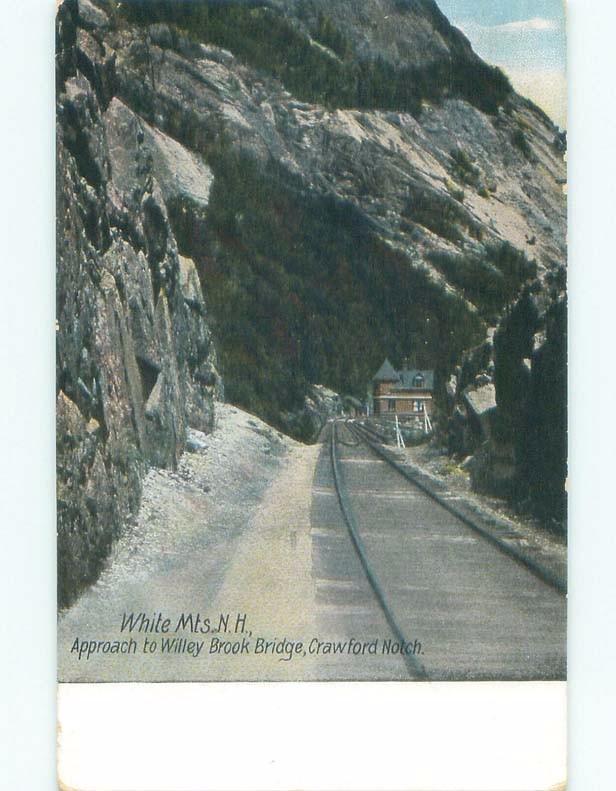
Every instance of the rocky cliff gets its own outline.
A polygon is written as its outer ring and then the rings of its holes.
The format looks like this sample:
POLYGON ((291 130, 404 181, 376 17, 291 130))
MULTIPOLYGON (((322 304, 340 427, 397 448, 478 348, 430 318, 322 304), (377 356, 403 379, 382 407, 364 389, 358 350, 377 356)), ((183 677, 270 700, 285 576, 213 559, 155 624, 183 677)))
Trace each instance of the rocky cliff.
POLYGON ((114 539, 139 502, 142 475, 149 464, 174 468, 184 447, 187 424, 206 431, 211 427, 218 380, 202 291, 193 261, 180 255, 168 216, 167 202, 180 196, 206 208, 212 173, 206 165, 163 134, 149 128, 115 97, 114 57, 80 25, 76 4, 65 3, 58 12, 57 89, 57 425, 59 602, 63 606, 96 577, 114 539))
POLYGON ((545 283, 534 282, 527 285, 517 300, 508 305, 496 328, 490 328, 485 342, 465 353, 446 386, 448 407, 447 438, 450 453, 464 459, 471 472, 473 487, 478 491, 502 496, 512 501, 522 510, 532 513, 554 532, 566 533, 567 423, 567 308, 564 269, 550 276, 545 283))
POLYGON ((214 2, 65 0, 58 13, 58 369, 59 519, 61 578, 90 579, 124 515, 134 509, 144 464, 173 465, 182 449, 185 425, 208 428, 219 380, 212 345, 216 346, 227 398, 285 429, 302 423, 287 416, 301 409, 313 383, 361 397, 385 353, 399 361, 413 344, 422 364, 435 365, 443 383, 461 351, 478 344, 529 280, 541 285, 565 258, 564 140, 541 110, 514 93, 502 73, 483 63, 431 0, 214 2))

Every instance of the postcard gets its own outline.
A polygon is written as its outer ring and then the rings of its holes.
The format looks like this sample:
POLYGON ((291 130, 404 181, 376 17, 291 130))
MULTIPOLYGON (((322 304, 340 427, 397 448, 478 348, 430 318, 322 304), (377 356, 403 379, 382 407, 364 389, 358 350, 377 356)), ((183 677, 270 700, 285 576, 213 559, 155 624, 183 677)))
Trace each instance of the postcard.
MULTIPOLYGON (((240 682, 239 696, 265 689, 271 700, 300 684, 308 696, 328 687, 361 695, 412 695, 418 706, 437 707, 440 694, 461 695, 458 706, 486 712, 501 693, 555 726, 537 750, 558 758, 542 779, 441 780, 424 776, 399 787, 461 790, 546 788, 563 780, 565 715, 567 579, 567 359, 565 23, 562 3, 444 0, 304 0, 63 0, 56 16, 57 156, 57 500, 60 780, 66 788, 158 789, 147 776, 102 781, 72 771, 81 716, 149 692, 175 698, 240 682)), ((164 789, 213 788, 205 775, 198 781, 165 779, 164 789)))

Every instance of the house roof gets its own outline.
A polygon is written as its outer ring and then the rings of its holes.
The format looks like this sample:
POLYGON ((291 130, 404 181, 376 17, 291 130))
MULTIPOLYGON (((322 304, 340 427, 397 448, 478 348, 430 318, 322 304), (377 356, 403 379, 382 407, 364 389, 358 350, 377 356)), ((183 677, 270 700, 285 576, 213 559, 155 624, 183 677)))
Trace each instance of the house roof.
POLYGON ((387 358, 373 377, 373 381, 389 382, 398 381, 400 377, 387 358))
POLYGON ((418 389, 433 390, 434 382, 434 374, 433 370, 417 369, 403 369, 399 374, 400 384, 395 386, 393 390, 408 389, 418 389), (414 384, 414 379, 419 376, 423 378, 423 385, 418 385, 414 384))
POLYGON ((382 365, 373 378, 374 382, 390 382, 395 383, 392 388, 392 391, 415 390, 433 390, 434 386, 434 371, 425 369, 407 369, 405 368, 397 372, 387 358, 382 365), (420 385, 414 384, 415 378, 419 376, 423 377, 423 384, 420 385))

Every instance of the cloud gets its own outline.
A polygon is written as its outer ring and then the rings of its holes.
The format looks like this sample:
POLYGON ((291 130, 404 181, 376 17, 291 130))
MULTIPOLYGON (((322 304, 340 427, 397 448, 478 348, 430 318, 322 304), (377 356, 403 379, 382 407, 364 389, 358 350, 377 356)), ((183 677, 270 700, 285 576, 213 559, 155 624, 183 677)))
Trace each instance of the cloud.
POLYGON ((477 34, 517 34, 550 33, 560 30, 560 22, 555 19, 550 19, 539 17, 535 17, 530 19, 522 20, 496 25, 489 26, 483 25, 473 20, 462 20, 456 24, 468 35, 477 34))
POLYGON ((530 32, 535 33, 552 32, 558 30, 560 26, 558 21, 554 19, 549 19, 538 17, 532 19, 516 21, 495 26, 491 29, 498 32, 513 33, 525 33, 530 32))

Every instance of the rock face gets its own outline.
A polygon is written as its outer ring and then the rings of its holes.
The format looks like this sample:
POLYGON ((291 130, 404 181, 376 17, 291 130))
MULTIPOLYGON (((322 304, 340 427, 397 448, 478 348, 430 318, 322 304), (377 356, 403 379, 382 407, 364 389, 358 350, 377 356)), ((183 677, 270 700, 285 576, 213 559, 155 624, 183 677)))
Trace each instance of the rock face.
POLYGON ((115 54, 118 98, 149 125, 205 159, 215 175, 205 218, 195 201, 169 202, 168 213, 181 253, 194 259, 205 288, 228 398, 288 430, 281 415, 301 408, 309 387, 317 381, 338 392, 363 397, 369 377, 385 354, 401 360, 418 343, 426 363, 444 375, 461 350, 476 345, 527 280, 562 264, 565 253, 564 161, 560 133, 541 111, 512 91, 503 75, 482 63, 430 0, 373 0, 363 3, 276 0, 271 3, 127 3, 98 35, 115 54))
MULTIPOLYGON (((190 200, 206 208, 212 173, 202 161, 185 153, 169 166, 178 144, 151 130, 115 97, 115 58, 100 41, 79 25, 77 4, 65 3, 58 12, 57 205, 57 429, 59 604, 67 605, 83 586, 95 579, 114 538, 139 502, 141 480, 148 464, 174 468, 184 447, 187 425, 207 432, 211 426, 218 380, 203 296, 193 261, 180 257, 168 218, 167 201, 190 200)), ((98 22, 106 18, 97 10, 86 6, 98 22)))
POLYGON ((483 63, 431 0, 272 0, 240 2, 65 0, 57 15, 58 176, 58 458, 60 579, 78 581, 59 593, 64 602, 95 575, 120 525, 138 502, 141 476, 147 464, 175 466, 188 425, 204 430, 211 424, 213 399, 222 389, 213 348, 214 340, 227 398, 280 427, 295 432, 314 383, 362 399, 371 375, 386 354, 399 362, 414 345, 419 364, 434 367, 443 384, 460 352, 478 344, 530 279, 542 285, 565 258, 564 144, 558 130, 537 107, 513 93, 504 75, 483 63))
POLYGON ((491 330, 485 342, 466 354, 447 388, 449 408, 449 451, 461 457, 473 455, 470 465, 473 485, 476 490, 500 495, 511 499, 538 515, 553 531, 564 532, 566 519, 567 436, 567 318, 563 271, 546 284, 533 283, 526 287, 518 299, 508 307, 496 328, 491 330))
POLYGON ((311 443, 317 440, 328 419, 338 417, 343 414, 344 403, 340 395, 321 385, 315 385, 310 387, 304 401, 303 408, 295 410, 291 413, 281 416, 285 424, 291 431, 296 436, 303 442, 311 443))

